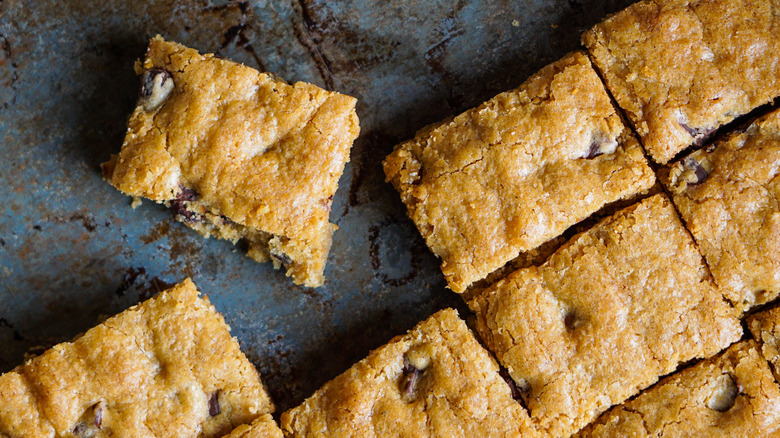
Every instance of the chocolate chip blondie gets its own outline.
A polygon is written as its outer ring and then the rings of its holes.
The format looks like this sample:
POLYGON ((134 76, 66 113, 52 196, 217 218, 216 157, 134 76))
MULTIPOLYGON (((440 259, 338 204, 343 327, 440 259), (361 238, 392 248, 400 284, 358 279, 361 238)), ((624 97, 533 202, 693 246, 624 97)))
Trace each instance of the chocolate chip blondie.
POLYGON ((718 356, 703 361, 666 378, 634 399, 607 412, 582 432, 578 437, 625 437, 629 436, 698 437, 770 437, 780 433, 780 391, 765 360, 759 352, 755 341, 749 340, 734 345, 718 356))
POLYGON ((248 256, 260 262, 273 261, 275 267, 283 266, 296 283, 314 287, 324 284, 323 273, 335 225, 328 222, 330 207, 353 142, 359 131, 354 98, 300 82, 290 85, 272 75, 173 43, 158 36, 151 40, 144 62, 136 66, 143 81, 138 103, 131 117, 121 153, 103 165, 104 176, 112 185, 130 196, 147 198, 171 206, 178 220, 206 236, 214 236, 235 242, 242 238, 249 245, 248 256))
POLYGON ((250 425, 245 424, 238 427, 229 434, 223 438, 283 438, 283 433, 271 416, 272 415, 267 414, 258 418, 250 425))
POLYGON ((660 179, 673 195, 673 201, 700 248, 711 270, 716 282, 730 301, 741 310, 770 301, 780 294, 780 178, 777 173, 780 160, 780 109, 752 123, 746 130, 731 135, 678 161, 660 173, 660 179))
POLYGON ((747 325, 754 338, 759 342, 763 356, 769 361, 771 365, 778 382, 780 382, 780 306, 775 307, 752 315, 747 319, 747 325))
POLYGON ((643 0, 608 18, 583 35, 582 40, 590 52, 608 87, 633 124, 647 151, 655 161, 664 164, 689 145, 703 143, 718 127, 780 95, 780 28, 780 16, 776 0, 643 0))
POLYGON ((229 335, 229 328, 206 298, 200 298, 193 282, 186 280, 173 288, 101 323, 73 342, 60 344, 0 377, 0 434, 11 438, 60 437, 146 436, 163 437, 220 437, 239 424, 250 422, 260 415, 272 412, 274 407, 254 367, 241 352, 237 341, 229 335))
POLYGON ((384 162, 386 177, 399 191, 411 217, 433 252, 442 259, 441 267, 451 290, 460 292, 517 257, 522 252, 535 249, 608 203, 648 189, 656 181, 639 145, 616 111, 601 81, 584 53, 575 52, 544 68, 517 89, 500 94, 487 102, 452 119, 424 129, 413 139, 397 146, 384 162))
POLYGON ((587 231, 574 237, 559 249, 542 265, 519 270, 484 291, 468 304, 477 315, 476 327, 483 340, 518 385, 533 422, 543 431, 553 437, 566 437, 582 428, 611 406, 621 403, 675 369, 682 362, 715 354, 741 337, 742 329, 735 310, 731 308, 711 281, 701 256, 665 195, 659 194, 648 198, 603 220, 587 231))
POLYGON ((445 309, 425 320, 407 334, 395 338, 344 373, 326 384, 302 404, 282 414, 281 425, 287 437, 381 437, 394 436, 435 437, 478 436, 502 437, 537 436, 524 409, 512 396, 512 387, 500 376, 498 365, 481 346, 454 310, 445 309))

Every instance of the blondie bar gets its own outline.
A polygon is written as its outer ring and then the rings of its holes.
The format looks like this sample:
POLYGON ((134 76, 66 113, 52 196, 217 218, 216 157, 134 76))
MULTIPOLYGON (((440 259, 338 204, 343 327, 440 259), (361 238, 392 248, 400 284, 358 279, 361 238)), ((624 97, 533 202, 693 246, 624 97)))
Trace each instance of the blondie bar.
POLYGON ((736 133, 685 157, 660 173, 660 178, 673 195, 673 201, 700 248, 718 285, 726 296, 737 308, 744 310, 776 298, 780 293, 780 183, 777 164, 780 160, 780 109, 752 123, 745 131, 736 133))
POLYGON ((239 424, 250 422, 260 415, 272 412, 274 407, 254 367, 241 352, 237 341, 229 335, 229 327, 206 298, 200 299, 193 282, 186 281, 98 325, 73 342, 60 344, 0 377, 0 434, 11 438, 132 436, 145 437, 220 437, 239 424))
POLYGON ((525 409, 512 397, 512 388, 499 374, 498 365, 481 346, 454 310, 446 308, 425 320, 407 334, 395 338, 344 373, 326 384, 302 404, 282 414, 281 425, 287 437, 319 437, 323 436, 354 437, 478 437, 536 436, 525 409))
POLYGON ((762 437, 776 436, 780 430, 780 392, 765 359, 761 355, 754 340, 749 340, 735 344, 723 353, 670 376, 632 400, 607 412, 581 433, 579 437, 626 437, 630 436, 679 437, 762 437))
POLYGON ((238 427, 229 434, 223 438, 283 438, 283 434, 281 430, 273 419, 268 413, 256 419, 250 426, 245 424, 238 427))
POLYGON ((747 319, 747 325, 754 338, 760 343, 762 355, 770 362, 778 382, 780 382, 780 306, 775 307, 752 315, 747 319))
POLYGON ((597 67, 603 74, 608 88, 628 115, 648 152, 655 161, 664 164, 689 145, 703 143, 718 127, 780 95, 780 16, 776 0, 643 0, 608 18, 583 35, 583 43, 589 50, 597 67))
POLYGON ((655 180, 638 143, 617 113, 601 81, 584 53, 575 52, 544 68, 517 89, 500 94, 481 105, 440 124, 423 129, 415 138, 399 145, 384 163, 385 176, 399 191, 411 217, 433 252, 442 259, 441 267, 450 288, 459 293, 524 252, 535 248, 556 237, 606 204, 649 188, 655 180))
POLYGON ((742 331, 737 315, 712 283, 701 257, 666 196, 661 194, 652 196, 603 220, 587 231, 572 238, 540 266, 517 270, 468 303, 477 315, 477 331, 518 385, 534 424, 554 438, 569 436, 593 420, 601 413, 654 383, 659 377, 672 371, 681 363, 699 357, 710 357, 741 337, 742 331))
POLYGON ((158 36, 151 40, 145 60, 136 67, 143 81, 137 106, 130 118, 128 130, 120 153, 103 165, 104 176, 112 185, 130 196, 147 198, 170 206, 179 220, 204 235, 247 242, 250 257, 261 262, 272 260, 276 268, 283 266, 296 283, 314 287, 324 283, 323 273, 335 225, 328 222, 330 207, 353 142, 359 131, 354 98, 332 92, 301 82, 290 85, 271 75, 164 40, 158 36))

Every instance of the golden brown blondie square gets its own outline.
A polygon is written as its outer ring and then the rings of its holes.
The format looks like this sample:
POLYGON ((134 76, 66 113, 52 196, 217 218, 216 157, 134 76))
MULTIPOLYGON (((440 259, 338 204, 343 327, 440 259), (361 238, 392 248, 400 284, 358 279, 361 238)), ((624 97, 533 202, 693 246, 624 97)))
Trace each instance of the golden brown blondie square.
POLYGON ((532 250, 556 237, 606 204, 648 189, 656 181, 639 145, 616 111, 601 81, 584 53, 575 52, 544 68, 518 88, 498 95, 489 101, 450 120, 422 130, 415 138, 399 145, 385 160, 384 167, 387 178, 399 191, 411 217, 431 250, 442 259, 441 267, 450 288, 459 293, 517 257, 522 252, 532 250))
POLYGON ((82 438, 112 436, 156 437, 220 437, 239 424, 250 422, 260 415, 272 412, 274 407, 255 369, 240 350, 227 325, 206 298, 200 298, 193 282, 186 280, 178 285, 99 324, 74 341, 60 344, 0 377, 0 434, 11 438, 66 437, 82 438))
POLYGON ((780 391, 765 360, 759 352, 757 344, 752 339, 735 344, 718 356, 703 361, 666 378, 634 399, 610 410, 580 433, 579 437, 764 437, 776 436, 780 431, 780 391))
POLYGON ((664 164, 691 144, 700 144, 719 127, 780 95, 780 17, 777 0, 643 0, 604 20, 582 36, 582 40, 592 55, 595 64, 604 76, 608 88, 629 117, 648 152, 655 161, 664 164))
POLYGON ((425 320, 407 334, 395 338, 370 354, 347 371, 326 384, 302 404, 282 414, 281 425, 287 437, 352 437, 369 438, 390 437, 520 437, 537 436, 526 411, 512 396, 512 387, 500 376, 498 365, 482 347, 453 309, 445 309, 425 320))
POLYGON ((138 103, 131 117, 121 153, 103 165, 105 178, 119 190, 131 196, 147 198, 170 206, 179 220, 204 235, 248 243, 250 257, 261 262, 272 260, 276 268, 283 266, 296 283, 312 287, 320 286, 324 280, 323 273, 335 226, 328 221, 333 196, 359 129, 354 98, 300 82, 290 85, 269 74, 170 42, 158 36, 151 41, 144 61, 136 67, 143 81, 138 103))
POLYGON ((715 354, 740 338, 742 331, 736 311, 729 306, 712 282, 702 258, 665 195, 658 194, 618 212, 567 242, 542 265, 519 270, 487 289, 469 303, 477 315, 477 329, 484 341, 517 384, 534 423, 542 431, 554 437, 566 437, 582 428, 611 406, 621 403, 675 369, 682 362, 715 354))
POLYGON ((747 310, 753 306, 765 303, 780 295, 780 177, 777 172, 780 161, 780 109, 752 123, 744 132, 737 132, 676 162, 660 173, 660 179, 673 195, 673 201, 700 248, 718 285, 729 300, 740 310, 747 310))

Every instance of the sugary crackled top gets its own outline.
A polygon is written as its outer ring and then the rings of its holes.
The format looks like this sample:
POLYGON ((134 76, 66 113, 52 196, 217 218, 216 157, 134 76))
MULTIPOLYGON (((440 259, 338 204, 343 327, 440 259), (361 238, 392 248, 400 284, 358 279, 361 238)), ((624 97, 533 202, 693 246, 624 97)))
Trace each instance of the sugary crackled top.
POLYGON ((239 424, 248 423, 260 415, 272 412, 274 408, 256 370, 241 352, 237 341, 230 336, 228 326, 207 299, 200 299, 193 283, 187 280, 175 287, 96 326, 75 341, 58 345, 0 378, 0 433, 12 438, 118 436, 153 437, 220 437, 239 424))
POLYGON ((282 415, 281 425, 287 437, 319 437, 328 436, 369 438, 394 436, 435 437, 477 436, 504 437, 536 436, 529 424, 529 418, 523 407, 512 398, 510 386, 500 377, 498 365, 480 345, 454 310, 446 308, 424 321, 406 335, 397 337, 375 351, 344 373, 326 384, 302 404, 282 415))
POLYGON ((387 178, 398 189, 410 215, 433 252, 442 258, 442 269, 452 290, 459 292, 516 257, 520 252, 532 249, 557 236, 607 203, 648 189, 655 180, 638 144, 623 123, 586 55, 577 51, 546 67, 517 89, 500 94, 489 101, 450 120, 419 132, 415 138, 399 145, 383 164, 387 178))
POLYGON ((774 308, 760 312, 750 316, 747 321, 747 325, 754 338, 758 340, 761 346, 761 351, 764 357, 772 364, 776 378, 780 381, 780 307, 776 306, 774 308))
POLYGON ((734 345, 720 355, 697 364, 665 379, 633 400, 611 410, 582 432, 579 437, 676 436, 703 437, 763 437, 776 436, 780 423, 780 392, 766 361, 759 352, 755 341, 749 340, 734 345))
POLYGON ((128 195, 145 197, 158 201, 172 200, 185 188, 194 189, 215 214, 222 215, 239 224, 291 239, 319 241, 324 233, 330 236, 328 218, 332 197, 335 192, 352 144, 359 131, 358 120, 354 110, 356 99, 301 82, 289 85, 265 73, 166 41, 158 36, 151 40, 142 70, 163 69, 171 73, 175 88, 161 107, 147 112, 140 103, 131 116, 127 135, 109 182, 128 195))
POLYGON ((735 311, 727 304, 712 283, 701 257, 665 195, 655 195, 604 220, 589 230, 573 238, 540 266, 518 270, 468 303, 477 315, 477 328, 483 339, 520 387, 533 421, 553 437, 570 436, 608 408, 625 400, 690 359, 711 356, 740 338, 742 330, 735 311))
POLYGON ((269 413, 258 418, 249 425, 244 424, 236 428, 229 434, 224 436, 223 438, 283 438, 283 434, 281 430, 273 419, 269 413))
POLYGON ((628 114, 650 155, 659 163, 666 163, 682 150, 693 143, 700 143, 719 126, 780 95, 780 17, 776 0, 646 0, 634 4, 604 21, 583 35, 583 42, 593 56, 596 66, 603 72, 607 85, 620 105, 628 114))
POLYGON ((675 163, 661 173, 661 180, 673 194, 673 200, 702 251, 717 283, 735 306, 743 310, 776 298, 780 292, 780 178, 780 109, 751 124, 744 132, 739 132, 712 145, 705 150, 699 150, 675 163))

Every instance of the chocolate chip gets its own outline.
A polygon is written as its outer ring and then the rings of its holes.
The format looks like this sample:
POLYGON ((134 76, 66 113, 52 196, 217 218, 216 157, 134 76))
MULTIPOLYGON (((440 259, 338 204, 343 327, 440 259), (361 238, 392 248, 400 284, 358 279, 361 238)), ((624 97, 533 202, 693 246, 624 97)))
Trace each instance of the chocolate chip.
POLYGON ((521 393, 516 384, 509 374, 508 370, 502 367, 501 367, 499 371, 499 375, 504 379, 510 388, 512 398, 515 400, 521 400, 521 393))
POLYGON ((219 396, 222 390, 216 390, 210 397, 208 402, 209 408, 209 415, 212 417, 219 415, 221 411, 219 403, 219 396))
POLYGON ((414 394, 415 389, 418 378, 421 372, 422 371, 411 364, 405 359, 403 369, 402 368, 403 377, 401 383, 402 394, 406 396, 410 396, 414 394))
POLYGON ((703 167, 701 163, 694 158, 690 156, 683 158, 682 165, 688 170, 686 180, 690 185, 694 185, 698 184, 702 182, 709 176, 709 172, 703 167))
POLYGON ((603 134, 599 133, 594 136, 588 149, 583 156, 583 158, 588 159, 594 158, 601 155, 613 153, 617 147, 617 141, 603 134))
POLYGON ((94 409, 94 416, 95 414, 94 422, 95 426, 99 429, 102 425, 103 415, 103 406, 102 402, 99 402, 94 409))
POLYGON ((679 124, 693 139, 692 143, 695 147, 699 147, 703 145, 711 136, 711 134, 715 132, 715 127, 705 128, 693 128, 683 121, 683 117, 681 115, 677 115, 677 120, 679 124))
POLYGON ((171 207, 177 219, 186 222, 191 223, 195 223, 201 221, 201 216, 195 212, 192 211, 187 208, 187 201, 182 201, 177 199, 171 201, 171 207))
POLYGON ((569 330, 574 330, 582 324, 582 320, 573 312, 568 312, 564 317, 564 323, 565 327, 569 330))
POLYGON ((198 199, 199 195, 195 190, 190 188, 184 187, 180 185, 180 190, 176 197, 176 200, 183 201, 194 201, 198 199))
POLYGON ((85 411, 73 429, 73 434, 80 438, 91 438, 97 435, 98 431, 101 427, 103 422, 104 408, 104 404, 102 401, 93 405, 85 411))
POLYGON ((739 386, 731 375, 727 374, 724 374, 719 377, 714 390, 707 402, 708 408, 720 412, 725 412, 729 410, 733 407, 740 392, 739 386))
POLYGON ((270 255, 281 263, 286 266, 290 265, 293 261, 289 256, 281 252, 271 252, 271 254, 270 255))
POLYGON ((140 100, 145 111, 150 112, 155 110, 162 106, 170 95, 174 88, 174 82, 171 73, 166 70, 158 68, 153 68, 144 72, 141 79, 142 83, 140 95, 140 100))

